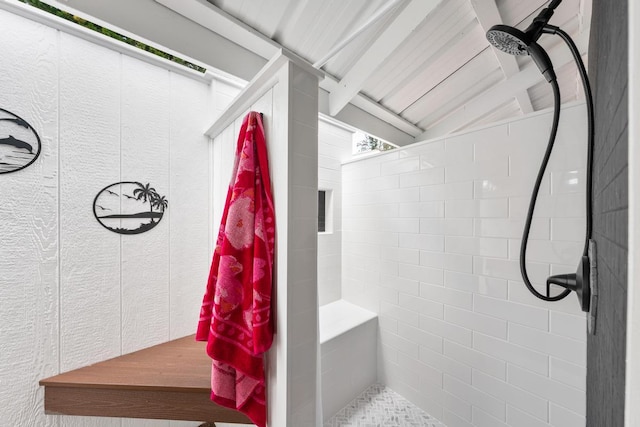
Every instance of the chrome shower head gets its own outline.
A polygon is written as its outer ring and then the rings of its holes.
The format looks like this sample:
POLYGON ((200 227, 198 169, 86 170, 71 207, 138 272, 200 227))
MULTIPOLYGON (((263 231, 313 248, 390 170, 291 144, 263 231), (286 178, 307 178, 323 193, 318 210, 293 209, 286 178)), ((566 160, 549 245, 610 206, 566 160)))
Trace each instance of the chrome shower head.
POLYGON ((521 55, 529 55, 528 47, 531 42, 527 34, 513 27, 505 25, 495 25, 490 28, 486 35, 487 39, 493 46, 502 51, 509 54, 518 56, 521 55))

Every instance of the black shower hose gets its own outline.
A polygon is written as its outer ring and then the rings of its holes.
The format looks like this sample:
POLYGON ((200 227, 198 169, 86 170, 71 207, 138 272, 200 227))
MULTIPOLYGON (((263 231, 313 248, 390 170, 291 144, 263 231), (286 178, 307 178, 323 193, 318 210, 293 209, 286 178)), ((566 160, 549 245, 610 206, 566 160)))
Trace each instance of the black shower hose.
MULTIPOLYGON (((583 86, 586 99, 588 126, 586 186, 586 223, 583 256, 588 256, 589 241, 592 234, 592 219, 593 215, 592 200, 592 181, 594 134, 594 114, 592 94, 586 70, 578 49, 569 35, 564 31, 556 26, 546 25, 544 29, 544 33, 557 35, 561 37, 568 46, 576 62, 583 86)), ((553 90, 554 100, 554 111, 552 127, 547 147, 534 185, 524 228, 520 251, 520 268, 522 277, 527 288, 533 295, 542 300, 549 301, 558 301, 566 297, 572 290, 564 289, 559 295, 549 296, 549 287, 547 287, 547 296, 536 291, 529 278, 526 267, 526 252, 535 205, 543 177, 551 155, 557 134, 561 105, 560 88, 555 79, 550 82, 553 90)))

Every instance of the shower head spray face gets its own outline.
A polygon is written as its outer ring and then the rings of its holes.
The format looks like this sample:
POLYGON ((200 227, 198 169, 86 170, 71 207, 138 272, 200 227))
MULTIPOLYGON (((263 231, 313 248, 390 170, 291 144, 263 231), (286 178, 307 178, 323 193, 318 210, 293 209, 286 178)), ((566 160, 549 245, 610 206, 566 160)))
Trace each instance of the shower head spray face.
POLYGON ((509 54, 518 56, 525 55, 530 55, 542 73, 549 82, 556 79, 556 76, 550 58, 546 52, 536 41, 532 39, 530 33, 521 31, 513 27, 505 25, 495 25, 487 32, 486 36, 488 40, 493 46, 502 51, 509 54))
POLYGON ((505 25, 495 25, 487 32, 486 36, 488 40, 493 46, 502 51, 509 54, 518 56, 521 55, 529 55, 528 46, 530 43, 528 36, 523 32, 515 28, 505 25))

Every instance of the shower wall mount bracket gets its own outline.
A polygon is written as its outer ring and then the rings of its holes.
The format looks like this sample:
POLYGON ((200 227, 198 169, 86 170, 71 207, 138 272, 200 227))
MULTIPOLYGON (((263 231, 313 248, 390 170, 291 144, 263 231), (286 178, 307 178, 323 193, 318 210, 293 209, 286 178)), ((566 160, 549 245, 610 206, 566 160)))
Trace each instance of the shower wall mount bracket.
POLYGON ((589 278, 590 294, 590 300, 589 313, 587 317, 587 329, 589 334, 595 335, 596 331, 596 325, 598 301, 598 283, 597 268, 596 245, 594 240, 590 238, 589 243, 588 252, 590 264, 589 278))
POLYGON ((582 256, 577 269, 576 273, 555 275, 547 278, 547 295, 550 294, 551 285, 555 285, 576 292, 581 308, 583 312, 589 312, 593 301, 592 283, 595 282, 596 272, 595 247, 595 243, 591 238, 589 242, 587 254, 582 256))

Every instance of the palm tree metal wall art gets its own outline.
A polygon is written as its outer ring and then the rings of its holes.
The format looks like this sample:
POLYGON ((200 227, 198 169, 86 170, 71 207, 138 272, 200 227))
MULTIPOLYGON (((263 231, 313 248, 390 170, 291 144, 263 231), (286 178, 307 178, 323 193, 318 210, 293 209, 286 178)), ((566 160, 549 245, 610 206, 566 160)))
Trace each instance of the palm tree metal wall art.
POLYGON ((39 135, 31 125, 23 119, 10 111, 0 108, 0 174, 16 172, 29 166, 37 159, 41 151, 41 143, 39 135))
POLYGON ((124 181, 109 185, 101 190, 94 199, 93 210, 95 217, 102 226, 111 231, 121 234, 139 234, 151 230, 160 222, 168 205, 168 201, 165 196, 160 195, 149 183, 145 184, 135 181, 124 181))

